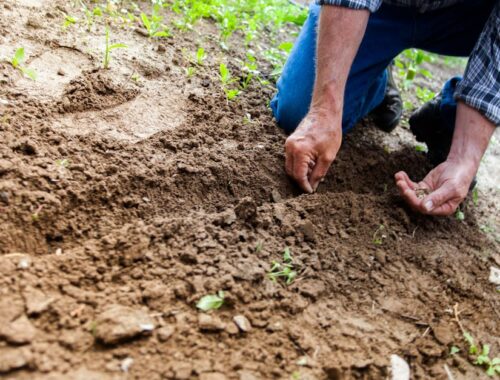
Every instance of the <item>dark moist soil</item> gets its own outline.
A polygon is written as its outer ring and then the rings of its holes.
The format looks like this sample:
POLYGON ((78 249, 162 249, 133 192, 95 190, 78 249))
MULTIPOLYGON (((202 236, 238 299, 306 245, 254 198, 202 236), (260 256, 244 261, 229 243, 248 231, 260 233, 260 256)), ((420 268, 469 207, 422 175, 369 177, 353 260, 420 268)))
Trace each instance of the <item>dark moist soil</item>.
MULTIPOLYGON (((24 78, 6 63, 0 63, 0 375, 7 379, 290 379, 387 379, 391 354, 397 354, 410 364, 413 379, 446 378, 445 364, 457 379, 478 379, 485 371, 470 364, 459 328, 453 319, 453 306, 457 303, 463 325, 478 341, 491 344, 491 353, 499 355, 499 299, 488 280, 489 266, 500 261, 496 245, 480 233, 472 201, 467 201, 467 220, 423 217, 410 212, 396 193, 392 174, 401 169, 420 179, 429 168, 424 155, 408 145, 392 152, 377 142, 378 133, 369 125, 361 125, 344 140, 341 152, 317 195, 302 195, 283 173, 285 135, 276 127, 267 105, 274 89, 254 84, 234 102, 227 102, 218 82, 218 64, 224 57, 216 43, 216 27, 208 22, 199 23, 196 32, 175 32, 173 38, 154 42, 129 29, 113 31, 113 41, 126 43, 130 48, 113 51, 111 70, 99 70, 103 28, 97 25, 91 35, 79 28, 61 31, 61 10, 74 11, 62 1, 6 0, 0 6, 0 52, 5 56, 23 45, 30 57, 27 64, 39 72, 37 83, 24 78), (290 286, 269 280, 268 273, 274 259, 280 261, 285 247, 290 247, 298 277, 290 286), (190 80, 185 73, 185 51, 194 52, 203 42, 209 58, 190 80), (225 291, 224 307, 207 315, 194 307, 202 295, 225 291), (458 355, 448 356, 452 345, 462 348, 458 355), (244 333, 233 323, 234 316, 243 327, 244 333), (130 78, 136 72, 139 82, 130 78)), ((244 59, 244 48, 227 54, 244 59)), ((237 74, 237 66, 228 61, 230 69, 237 74)))

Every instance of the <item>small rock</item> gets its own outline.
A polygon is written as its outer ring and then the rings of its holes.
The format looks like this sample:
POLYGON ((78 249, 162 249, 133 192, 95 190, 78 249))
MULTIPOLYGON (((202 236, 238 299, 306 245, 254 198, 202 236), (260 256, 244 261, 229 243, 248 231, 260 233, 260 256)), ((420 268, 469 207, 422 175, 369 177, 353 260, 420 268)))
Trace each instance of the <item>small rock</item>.
POLYGON ((4 348, 0 348, 0 373, 4 373, 8 372, 28 366, 32 360, 32 355, 31 351, 27 348, 6 348, 2 347, 4 348))
POLYGON ((6 325, 0 327, 0 336, 10 343, 15 344, 23 344, 30 343, 34 338, 36 334, 36 329, 25 315, 23 315, 18 318, 12 322, 6 325))
POLYGON ((234 223, 237 219, 237 218, 236 214, 234 210, 230 208, 218 214, 218 215, 215 221, 215 224, 222 226, 228 226, 234 223))
POLYGON ((314 226, 310 220, 306 220, 300 227, 300 229, 302 232, 306 241, 311 241, 311 242, 315 241, 315 237, 314 226))
POLYGON ((235 208, 236 215, 241 219, 247 222, 252 222, 255 220, 257 213, 257 206, 255 202, 252 197, 243 197, 235 208))
POLYGON ((204 373, 200 374, 199 379, 200 380, 227 380, 227 378, 224 374, 216 372, 212 372, 210 373, 204 373))
POLYGON ((0 191, 0 202, 5 203, 3 204, 8 205, 9 203, 10 198, 8 193, 4 191, 0 191))
POLYGON ((384 264, 386 263, 386 253, 385 251, 381 249, 377 249, 374 255, 376 259, 379 263, 384 264))
POLYGON ((130 368, 134 361, 134 359, 130 357, 128 357, 121 361, 120 365, 120 369, 124 372, 128 372, 130 368))
POLYGON ((225 329, 225 324, 221 321, 219 317, 213 316, 206 314, 200 314, 198 318, 198 322, 200 330, 205 331, 212 332, 221 331, 225 329))
POLYGON ((271 199, 274 203, 278 203, 282 201, 282 197, 280 193, 277 189, 273 189, 271 192, 271 199))
POLYGON ((46 296, 42 291, 35 288, 29 288, 23 293, 25 300, 26 306, 26 310, 28 315, 37 315, 47 310, 50 305, 54 300, 54 299, 46 296))
POLYGON ((235 323, 230 323, 226 326, 225 331, 230 335, 237 335, 240 331, 238 327, 235 323))
POLYGON ((489 281, 494 284, 496 285, 500 285, 500 269, 491 266, 490 269, 489 281))
POLYGON ((234 317, 233 320, 237 327, 243 332, 247 332, 251 331, 252 327, 250 322, 245 316, 241 315, 238 315, 234 317))
POLYGON ((145 332, 149 332, 154 329, 154 324, 152 319, 146 312, 119 305, 111 305, 96 318, 95 338, 106 344, 115 344, 135 337, 145 332))
POLYGON ((61 76, 65 76, 66 74, 67 73, 63 70, 65 69, 59 68, 57 72, 57 75, 61 76))
POLYGON ((160 342, 164 342, 168 340, 173 334, 175 332, 175 328, 173 326, 169 325, 161 327, 157 331, 157 335, 158 339, 160 342))
POLYGON ((28 269, 30 267, 31 261, 28 257, 24 257, 20 259, 18 263, 18 268, 24 270, 24 269, 28 269))
POLYGON ((410 368, 406 361, 400 357, 396 355, 392 354, 390 358, 391 362, 391 379, 394 380, 409 380, 410 378, 410 368))

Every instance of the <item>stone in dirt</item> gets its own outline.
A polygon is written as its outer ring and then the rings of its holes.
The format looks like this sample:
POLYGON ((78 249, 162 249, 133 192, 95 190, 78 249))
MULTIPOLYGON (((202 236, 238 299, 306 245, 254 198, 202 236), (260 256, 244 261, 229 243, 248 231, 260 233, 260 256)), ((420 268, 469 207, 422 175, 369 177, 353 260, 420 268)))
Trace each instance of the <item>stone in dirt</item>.
POLYGON ((210 332, 215 332, 224 330, 226 326, 225 325, 221 320, 219 317, 206 314, 200 314, 198 318, 198 322, 200 330, 210 332))
POLYGON ((500 285, 500 269, 491 266, 490 269, 489 281, 494 284, 496 285, 500 285))
POLYGON ((42 313, 47 310, 50 305, 54 300, 54 298, 49 297, 44 294, 41 290, 34 288, 29 288, 24 292, 24 296, 26 305, 26 310, 28 315, 37 315, 42 313))
POLYGON ((200 374, 199 379, 202 380, 227 380, 227 378, 224 374, 217 372, 212 372, 210 373, 204 373, 200 374))
POLYGON ((168 340, 173 334, 175 332, 175 328, 173 326, 169 325, 161 327, 157 331, 157 335, 158 339, 160 342, 164 342, 168 340))
POLYGON ((10 323, 0 327, 0 336, 8 342, 14 344, 26 344, 31 342, 34 338, 36 334, 36 329, 25 315, 23 315, 10 323))
POLYGON ((28 348, 24 347, 25 348, 0 348, 0 373, 5 373, 28 366, 32 360, 32 353, 28 348))
POLYGON ((243 315, 238 315, 233 318, 233 320, 234 322, 242 332, 247 332, 251 331, 252 327, 250 321, 243 315))
POLYGON ((410 368, 406 361, 397 355, 392 354, 390 358, 391 362, 391 380, 409 380, 410 378, 410 368))
POLYGON ((100 341, 106 344, 116 344, 131 339, 154 329, 154 321, 145 311, 133 309, 129 307, 118 305, 111 305, 102 312, 96 319, 95 338, 100 341))

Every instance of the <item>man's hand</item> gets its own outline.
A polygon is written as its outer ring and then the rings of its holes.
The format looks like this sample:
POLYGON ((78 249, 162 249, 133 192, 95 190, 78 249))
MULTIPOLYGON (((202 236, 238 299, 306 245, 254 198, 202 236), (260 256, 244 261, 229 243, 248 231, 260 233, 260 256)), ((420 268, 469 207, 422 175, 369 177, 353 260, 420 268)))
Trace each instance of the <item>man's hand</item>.
POLYGON ((395 175, 396 184, 402 196, 413 209, 422 213, 432 215, 451 215, 467 195, 471 183, 476 173, 483 155, 495 129, 495 125, 473 108, 459 101, 457 108, 457 115, 453 140, 447 160, 436 167, 418 184, 412 181, 405 172, 400 172, 395 175))
POLYGON ((321 113, 323 112, 310 111, 292 135, 289 136, 285 143, 286 161, 285 165, 287 174, 294 179, 303 190, 309 193, 315 192, 319 184, 326 174, 331 164, 336 156, 341 144, 342 136, 341 121, 339 117, 329 112, 321 113))
POLYGON ((427 176, 421 182, 417 183, 413 182, 404 171, 398 172, 395 176, 397 186, 402 196, 409 205, 415 210, 424 214, 445 216, 453 214, 459 205, 466 197, 471 183, 477 170, 473 163, 447 160, 429 172, 427 176))

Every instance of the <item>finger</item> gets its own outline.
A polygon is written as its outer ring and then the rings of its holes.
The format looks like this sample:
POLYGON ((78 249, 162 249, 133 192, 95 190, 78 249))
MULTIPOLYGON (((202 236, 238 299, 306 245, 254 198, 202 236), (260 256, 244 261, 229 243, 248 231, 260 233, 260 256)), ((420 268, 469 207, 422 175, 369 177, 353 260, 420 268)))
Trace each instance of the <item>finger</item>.
POLYGON ((430 215, 437 216, 449 216, 454 214, 459 204, 459 202, 454 200, 447 202, 438 207, 434 208, 431 212, 427 213, 430 215))
MULTIPOLYGON (((409 206, 413 209, 417 211, 421 211, 421 200, 417 197, 416 193, 413 189, 407 188, 401 194, 403 198, 409 206)), ((405 186, 407 186, 406 183, 405 186)))
POLYGON ((446 183, 425 197, 422 201, 422 206, 423 212, 433 215, 439 215, 434 212, 439 212, 450 211, 446 215, 450 214, 455 210, 451 210, 450 206, 446 206, 446 203, 456 200, 460 198, 454 186, 449 183, 446 183))
POLYGON ((314 192, 308 179, 309 164, 310 160, 309 158, 305 156, 299 157, 295 156, 293 163, 293 171, 292 176, 297 183, 301 188, 303 190, 308 193, 314 192))
POLYGON ((316 191, 319 184, 325 176, 327 173, 333 159, 325 158, 323 157, 319 159, 317 163, 314 167, 309 177, 309 181, 314 192, 315 191, 316 191))
POLYGON ((414 190, 419 187, 418 186, 418 185, 410 179, 406 172, 402 171, 401 171, 397 173, 396 172, 395 177, 396 183, 400 181, 402 181, 406 184, 405 188, 409 188, 413 190, 414 190))
POLYGON ((292 176, 293 172, 293 159, 294 157, 292 153, 287 149, 285 153, 285 167, 286 173, 290 176, 292 176))

